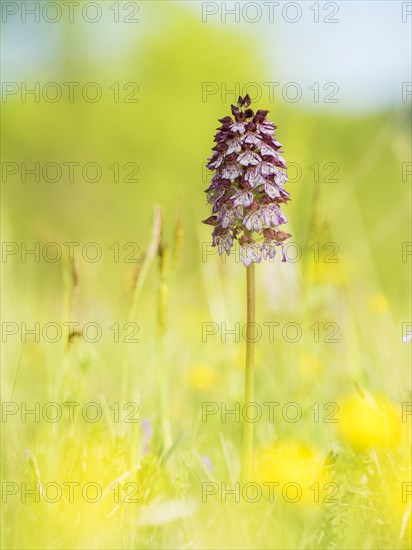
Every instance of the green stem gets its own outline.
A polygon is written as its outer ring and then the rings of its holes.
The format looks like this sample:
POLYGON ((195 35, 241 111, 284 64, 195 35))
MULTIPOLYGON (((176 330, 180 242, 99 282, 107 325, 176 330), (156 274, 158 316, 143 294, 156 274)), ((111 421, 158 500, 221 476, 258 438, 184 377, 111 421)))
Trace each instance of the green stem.
POLYGON ((173 442, 172 437, 170 417, 169 394, 169 387, 168 374, 164 354, 164 337, 162 333, 158 338, 159 358, 158 362, 159 372, 160 405, 161 413, 161 421, 164 451, 170 450, 173 442))
MULTIPOLYGON (((247 288, 247 321, 246 344, 245 382, 245 404, 253 402, 254 398, 254 335, 255 313, 255 265, 253 262, 246 268, 247 288)), ((253 423, 246 420, 245 419, 243 429, 242 473, 242 479, 243 483, 251 482, 253 469, 253 423)))

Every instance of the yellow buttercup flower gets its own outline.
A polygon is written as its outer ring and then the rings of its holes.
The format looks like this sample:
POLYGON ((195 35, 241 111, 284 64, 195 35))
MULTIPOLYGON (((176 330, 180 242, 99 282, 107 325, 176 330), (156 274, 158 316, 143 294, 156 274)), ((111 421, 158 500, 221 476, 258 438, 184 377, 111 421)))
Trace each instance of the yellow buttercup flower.
POLYGON ((199 390, 208 390, 213 388, 216 384, 216 374, 214 370, 207 366, 203 365, 198 365, 192 368, 190 375, 190 382, 191 386, 199 390))
POLYGON ((339 404, 339 430, 343 438, 348 441, 355 451, 361 452, 373 447, 395 448, 399 442, 401 431, 401 416, 400 412, 387 397, 380 395, 365 394, 363 397, 355 395, 349 396, 343 399, 339 404))
POLYGON ((257 476, 261 483, 272 485, 276 497, 287 503, 315 504, 326 501, 327 497, 332 495, 334 488, 325 469, 325 458, 321 452, 298 441, 290 440, 283 440, 259 452, 256 460, 257 476))

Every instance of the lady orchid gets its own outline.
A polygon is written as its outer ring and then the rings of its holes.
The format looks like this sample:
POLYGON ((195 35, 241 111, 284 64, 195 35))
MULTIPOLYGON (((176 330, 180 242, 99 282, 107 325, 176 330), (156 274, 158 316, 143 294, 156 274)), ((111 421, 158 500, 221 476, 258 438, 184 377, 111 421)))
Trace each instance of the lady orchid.
POLYGON ((206 190, 208 203, 212 205, 212 215, 202 222, 214 227, 212 234, 212 245, 217 247, 220 255, 225 253, 229 255, 235 239, 240 243, 240 257, 246 267, 253 263, 259 263, 262 259, 273 259, 276 253, 275 247, 282 246, 282 261, 286 261, 284 241, 292 235, 279 230, 279 226, 286 223, 287 219, 281 210, 280 205, 290 200, 288 191, 283 188, 287 180, 285 159, 280 155, 282 145, 275 139, 274 132, 276 126, 266 118, 268 111, 259 109, 256 113, 250 108, 251 98, 247 95, 238 99, 237 106, 231 105, 233 118, 229 116, 219 119, 220 125, 214 139, 213 154, 206 167, 214 172, 210 187, 206 190))
MULTIPOLYGON (((206 166, 214 172, 210 186, 206 190, 208 203, 212 205, 212 215, 202 222, 214 227, 212 234, 212 245, 217 248, 220 255, 225 253, 229 255, 236 239, 240 246, 240 257, 246 269, 246 304, 247 308, 245 364, 245 404, 254 403, 254 363, 256 334, 254 334, 255 320, 255 263, 274 259, 278 245, 282 247, 282 261, 286 261, 284 241, 291 236, 278 228, 288 221, 281 209, 281 205, 289 200, 289 194, 284 188, 287 178, 285 161, 281 155, 281 144, 275 139, 274 132, 276 126, 266 118, 268 111, 259 109, 256 113, 250 108, 251 98, 247 95, 238 99, 237 106, 231 105, 233 117, 227 116, 219 120, 221 124, 214 138, 213 154, 206 166)), ((245 421, 243 428, 242 463, 242 479, 245 484, 253 479, 253 423, 245 421)))

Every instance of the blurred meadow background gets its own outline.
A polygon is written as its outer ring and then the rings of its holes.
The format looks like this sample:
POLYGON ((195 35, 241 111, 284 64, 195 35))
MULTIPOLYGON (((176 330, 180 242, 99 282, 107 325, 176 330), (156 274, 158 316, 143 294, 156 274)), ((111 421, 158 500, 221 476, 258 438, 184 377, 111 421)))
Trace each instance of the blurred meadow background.
POLYGON ((2 2, 2 474, 2 548, 139 548, 405 549, 411 547, 411 294, 410 19, 408 2, 291 2, 131 2, 83 2, 71 13, 65 3, 2 2), (287 261, 257 265, 257 320, 263 331, 257 346, 255 401, 264 414, 255 424, 255 484, 278 482, 273 495, 264 490, 257 502, 239 486, 244 374, 245 269, 234 256, 223 261, 210 249, 210 228, 199 223, 210 214, 203 192, 211 176, 205 169, 218 119, 230 113, 230 104, 249 90, 253 108, 269 109, 288 164, 290 201, 286 210, 291 241, 287 261), (81 412, 85 404, 98 403, 103 417, 93 422, 93 406, 85 419, 81 412), (283 488, 290 483, 300 486, 301 498, 295 499, 283 488), (96 83, 102 96, 93 102, 93 85, 82 95, 86 83, 96 83), (240 404, 240 420, 220 412, 233 409, 240 404), (70 419, 66 402, 79 404, 70 419), (278 402, 270 419, 266 402, 278 402), (90 496, 81 495, 83 486, 90 483, 90 496), (270 339, 268 323, 278 323, 270 339), (63 418, 49 421, 59 408, 63 418), (67 483, 77 488, 71 499, 67 483), (67 243, 76 243, 72 258, 67 243), (102 257, 91 262, 97 248, 102 257), (53 250, 63 251, 53 262, 53 250))

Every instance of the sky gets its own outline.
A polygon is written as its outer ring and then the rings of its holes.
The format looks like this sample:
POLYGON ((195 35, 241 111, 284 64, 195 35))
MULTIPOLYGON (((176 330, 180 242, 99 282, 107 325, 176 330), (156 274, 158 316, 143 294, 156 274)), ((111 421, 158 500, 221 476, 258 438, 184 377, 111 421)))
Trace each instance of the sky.
MULTIPOLYGON (((412 89, 411 50, 412 2, 398 1, 360 0, 333 2, 315 2, 308 0, 297 2, 205 2, 189 0, 180 2, 205 24, 236 30, 258 50, 275 91, 284 95, 292 103, 296 97, 309 108, 363 112, 410 103, 412 95, 407 92, 412 89)), ((2 50, 2 81, 20 81, 26 74, 52 63, 59 51, 60 32, 58 26, 51 23, 21 25, 21 13, 6 16, 7 22, 3 27, 2 50)), ((136 41, 136 25, 114 25, 107 21, 107 29, 110 29, 112 54, 119 55, 126 54, 131 40, 136 41)), ((90 49, 90 54, 97 57, 108 55, 107 49, 102 50, 95 26, 89 24, 89 35, 84 47, 90 49)))

